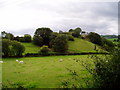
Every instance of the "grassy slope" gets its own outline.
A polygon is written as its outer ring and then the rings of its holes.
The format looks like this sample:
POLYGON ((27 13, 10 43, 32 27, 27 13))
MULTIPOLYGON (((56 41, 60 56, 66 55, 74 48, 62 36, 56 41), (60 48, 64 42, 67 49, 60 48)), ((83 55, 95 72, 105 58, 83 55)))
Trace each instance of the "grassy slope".
MULTIPOLYGON (((94 47, 96 46, 94 44, 85 40, 79 38, 75 38, 75 41, 69 41, 69 46, 68 51, 71 52, 95 52, 94 47)), ((26 53, 37 53, 40 49, 41 48, 37 46, 32 43, 22 43, 26 48, 25 54, 26 53)))
MULTIPOLYGON (((71 81, 71 75, 69 71, 66 68, 77 71, 80 77, 79 83, 85 87, 87 87, 83 85, 85 84, 83 80, 81 80, 81 78, 85 78, 88 79, 88 78, 92 79, 91 77, 86 70, 80 63, 81 63, 81 61, 85 62, 93 64, 91 59, 86 57, 88 56, 86 55, 81 55, 77 56, 78 55, 74 56, 58 56, 40 57, 35 57, 17 58, 5 58, 3 59, 4 63, 3 63, 2 67, 3 85, 6 85, 12 88, 15 87, 16 87, 16 85, 12 85, 10 86, 9 82, 13 84, 18 84, 24 86, 26 88, 31 88, 29 87, 38 88, 56 88, 60 86, 62 80, 65 80, 70 79, 71 81), (22 60, 25 62, 22 64, 20 64, 14 60, 17 60, 15 59, 22 60), (76 59, 81 60, 78 62, 77 62, 73 59, 76 59), (59 61, 62 57, 63 61, 61 62, 59 61)), ((74 81, 73 83, 75 83, 74 81)))
POLYGON ((95 52, 94 47, 95 49, 95 44, 92 43, 88 41, 82 39, 76 38, 75 37, 75 41, 69 41, 69 51, 74 52, 95 52))
POLYGON ((25 53, 38 53, 38 52, 40 49, 40 47, 35 45, 32 43, 22 43, 25 47, 26 51, 25 49, 25 53))

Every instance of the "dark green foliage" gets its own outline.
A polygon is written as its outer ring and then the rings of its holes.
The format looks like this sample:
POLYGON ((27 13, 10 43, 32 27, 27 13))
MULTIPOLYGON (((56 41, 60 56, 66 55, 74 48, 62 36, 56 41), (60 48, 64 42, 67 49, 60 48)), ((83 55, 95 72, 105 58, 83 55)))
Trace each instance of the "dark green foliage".
POLYGON ((120 48, 120 40, 118 43, 118 48, 120 48))
POLYGON ((39 52, 39 54, 44 55, 42 56, 47 56, 49 51, 50 51, 48 47, 49 46, 43 45, 45 46, 42 46, 39 52))
POLYGON ((41 36, 43 39, 43 45, 48 45, 49 46, 50 39, 49 38, 49 37, 53 31, 49 28, 38 28, 37 30, 36 28, 35 35, 41 36))
POLYGON ((9 46, 11 42, 9 42, 11 41, 7 39, 3 39, 2 42, 2 52, 4 55, 5 56, 9 56, 10 50, 9 46))
POLYGON ((81 30, 82 32, 81 28, 75 28, 77 29, 72 30, 74 29, 70 29, 69 31, 71 34, 73 36, 78 38, 80 35, 81 30))
POLYGON ((25 50, 25 48, 20 42, 8 40, 7 39, 3 39, 2 42, 2 51, 3 55, 7 57, 10 56, 22 56, 22 54, 25 50))
POLYGON ((102 43, 101 44, 102 48, 108 51, 112 51, 114 49, 115 45, 113 42, 104 38, 101 38, 102 43))
POLYGON ((25 50, 25 48, 21 43, 16 41, 12 41, 11 44, 11 56, 22 56, 22 54, 25 50))
POLYGON ((25 34, 24 37, 25 42, 31 42, 31 35, 27 34, 25 34))
POLYGON ((74 37, 71 35, 67 35, 68 40, 70 41, 74 41, 74 37))
POLYGON ((53 42, 52 47, 54 50, 54 51, 59 52, 66 52, 68 48, 68 43, 66 35, 60 35, 58 36, 57 36, 53 42))
POLYGON ((101 88, 120 88, 120 49, 115 49, 117 50, 113 50, 110 54, 110 55, 103 57, 94 56, 93 58, 95 59, 95 69, 93 70, 93 74, 95 81, 94 79, 95 83, 94 81, 94 87, 101 88))
POLYGON ((89 41, 95 44, 101 45, 101 38, 99 34, 92 32, 90 32, 87 36, 86 38, 90 40, 89 41))
POLYGON ((7 33, 5 37, 7 39, 13 40, 14 39, 14 35, 10 33, 7 33))
POLYGON ((43 44, 43 38, 41 36, 35 35, 34 35, 33 39, 33 43, 39 46, 42 46, 43 44))
POLYGON ((1 31, 2 37, 3 39, 7 39, 12 40, 14 39, 14 35, 12 33, 8 33, 4 31, 2 33, 1 31))

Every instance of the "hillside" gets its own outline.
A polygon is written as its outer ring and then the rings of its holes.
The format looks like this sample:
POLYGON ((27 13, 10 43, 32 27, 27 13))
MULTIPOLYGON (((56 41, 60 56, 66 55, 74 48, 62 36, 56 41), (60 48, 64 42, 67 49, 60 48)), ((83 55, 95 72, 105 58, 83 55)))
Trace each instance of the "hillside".
MULTIPOLYGON (((90 42, 79 38, 75 38, 75 41, 70 41, 68 42, 69 46, 68 51, 71 52, 76 52, 74 53, 83 52, 95 52, 94 47, 95 49, 95 44, 94 44, 90 42)), ((35 45, 32 43, 22 43, 25 47, 26 49, 24 54, 27 53, 37 53, 40 49, 40 47, 35 45)), ((97 48, 98 48, 98 47, 97 46, 97 48)))
POLYGON ((25 52, 23 53, 37 53, 40 49, 40 47, 35 45, 32 43, 23 43, 21 44, 25 46, 25 52))
MULTIPOLYGON (((69 41, 69 49, 67 49, 71 52, 95 52, 94 47, 95 49, 95 44, 92 43, 88 41, 81 39, 77 38, 73 38, 76 40, 74 41, 69 41)), ((97 46, 97 48, 98 48, 98 47, 97 46)))

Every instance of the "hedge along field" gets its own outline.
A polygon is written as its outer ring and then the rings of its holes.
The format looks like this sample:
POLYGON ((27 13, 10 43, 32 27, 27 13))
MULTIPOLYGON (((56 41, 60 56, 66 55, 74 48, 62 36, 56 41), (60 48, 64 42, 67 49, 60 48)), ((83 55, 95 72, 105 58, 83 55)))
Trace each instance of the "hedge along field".
MULTIPOLYGON (((70 55, 72 56, 57 56, 39 57, 33 57, 15 58, 3 58, 4 63, 2 65, 2 73, 3 71, 2 75, 3 75, 2 79, 3 86, 8 86, 9 88, 13 88, 18 87, 17 84, 22 86, 26 88, 56 88, 61 87, 61 82, 64 80, 71 79, 72 77, 71 73, 67 70, 67 68, 73 70, 74 70, 79 74, 80 78, 91 79, 92 79, 91 75, 86 70, 80 63, 83 61, 88 63, 93 64, 92 61, 92 59, 86 57, 89 57, 86 55, 78 55, 74 56, 70 55), (21 60, 25 61, 23 62, 25 63, 20 63, 16 62, 16 59, 20 61, 21 60), (76 62, 75 59, 77 60, 81 60, 78 62, 76 62), (60 59, 62 59, 62 62, 60 62, 60 59)), ((86 86, 83 80, 80 79, 79 83, 85 88, 86 86)), ((73 83, 75 83, 74 81, 73 83)))

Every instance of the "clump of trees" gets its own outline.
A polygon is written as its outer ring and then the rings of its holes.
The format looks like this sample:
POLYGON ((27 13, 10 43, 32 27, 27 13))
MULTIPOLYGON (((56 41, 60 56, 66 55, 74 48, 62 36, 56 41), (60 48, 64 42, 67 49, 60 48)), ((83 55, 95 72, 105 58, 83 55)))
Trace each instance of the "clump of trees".
POLYGON ((89 41, 95 44, 101 45, 101 36, 99 34, 92 32, 90 32, 86 37, 89 41))
POLYGON ((21 43, 16 41, 12 41, 8 39, 3 39, 2 42, 2 55, 6 57, 13 56, 22 56, 23 52, 24 54, 25 48, 21 43))
POLYGON ((82 28, 78 28, 74 29, 70 29, 69 32, 73 37, 77 37, 78 38, 79 37, 82 30, 80 29, 82 28))
MULTIPOLYGON (((35 44, 41 46, 46 45, 51 48, 54 50, 52 51, 59 52, 66 52, 68 48, 68 44, 67 39, 68 37, 64 34, 59 34, 54 32, 49 28, 38 28, 37 30, 36 28, 35 34, 33 38, 34 45, 35 44)), ((73 38, 72 36, 71 38, 73 38)))
POLYGON ((52 47, 54 51, 59 52, 66 52, 68 49, 68 41, 66 35, 61 35, 63 34, 59 35, 50 43, 52 43, 52 47))
MULTIPOLYGON (((34 36, 38 36, 42 38, 43 40, 43 41, 42 45, 46 45, 49 46, 50 38, 49 38, 53 31, 49 28, 42 27, 44 28, 40 28, 36 29, 35 34, 34 36)), ((34 40, 33 39, 33 41, 34 41, 34 40)))

